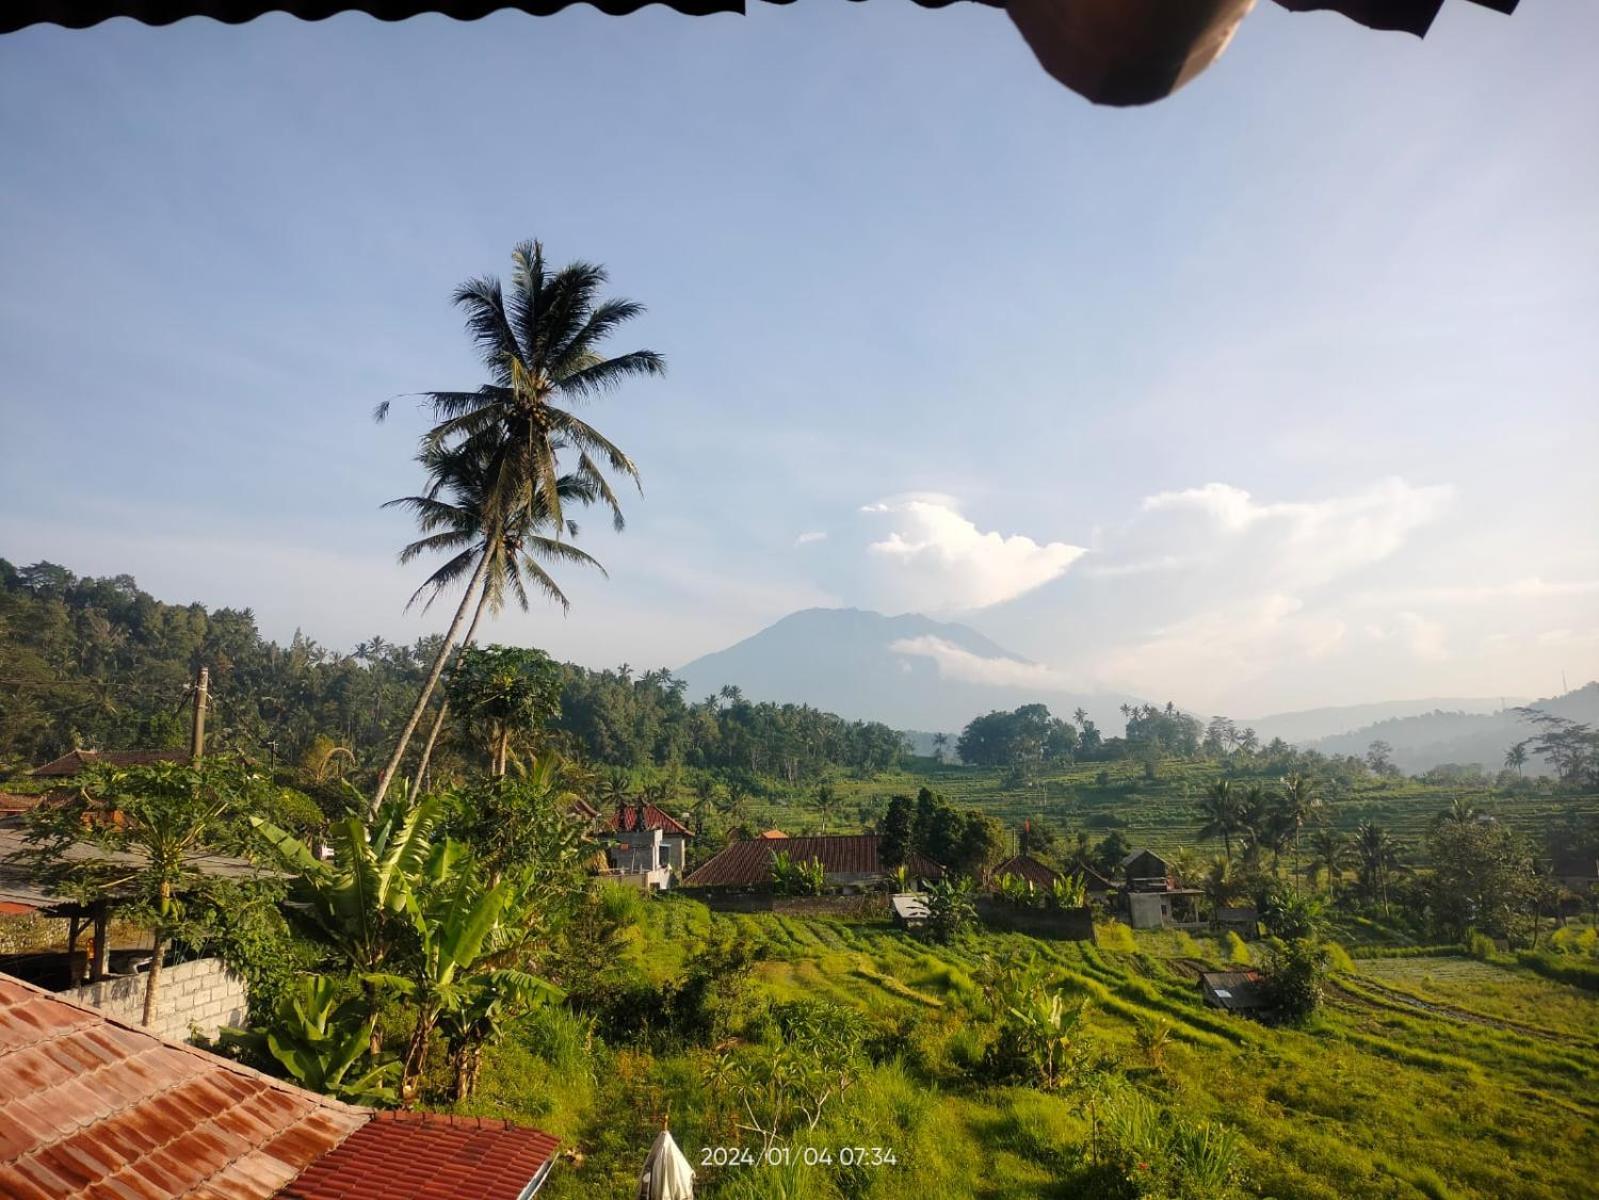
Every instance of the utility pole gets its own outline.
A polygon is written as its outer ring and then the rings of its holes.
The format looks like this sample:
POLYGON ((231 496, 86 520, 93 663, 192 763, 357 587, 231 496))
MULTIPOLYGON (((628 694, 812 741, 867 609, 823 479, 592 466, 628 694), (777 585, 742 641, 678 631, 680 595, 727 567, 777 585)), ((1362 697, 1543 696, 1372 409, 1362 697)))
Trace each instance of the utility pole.
POLYGON ((195 686, 193 720, 191 742, 191 762, 197 766, 201 761, 204 753, 206 711, 209 689, 209 673, 207 667, 202 666, 199 670, 195 686))

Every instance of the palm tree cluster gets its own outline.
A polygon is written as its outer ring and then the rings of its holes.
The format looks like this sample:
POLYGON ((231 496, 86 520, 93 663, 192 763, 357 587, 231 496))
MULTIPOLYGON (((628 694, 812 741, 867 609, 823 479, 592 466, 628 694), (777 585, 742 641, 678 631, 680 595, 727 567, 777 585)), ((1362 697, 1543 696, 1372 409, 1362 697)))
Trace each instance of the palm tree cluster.
POLYGON ((1228 778, 1215 781, 1199 801, 1204 822, 1198 834, 1202 840, 1222 839, 1227 863, 1231 864, 1235 841, 1241 845, 1244 862, 1254 866, 1264 852, 1270 852, 1275 866, 1286 849, 1294 852, 1296 873, 1300 838, 1305 825, 1315 819, 1322 804, 1312 779, 1296 773, 1283 778, 1280 791, 1270 792, 1258 783, 1238 790, 1228 778))
MULTIPOLYGON (((373 813, 383 802, 457 642, 470 642, 484 611, 498 611, 508 595, 526 608, 529 585, 565 607, 568 600, 544 564, 599 565, 565 539, 578 533, 570 509, 603 503, 618 530, 624 525, 621 508, 606 471, 637 483, 640 472, 629 456, 571 408, 612 390, 628 378, 665 372, 662 355, 639 349, 608 358, 601 348, 609 336, 644 310, 631 300, 601 298, 607 275, 599 265, 577 261, 557 270, 547 264, 541 244, 531 241, 515 248, 509 296, 493 276, 468 280, 454 294, 489 377, 477 390, 424 392, 434 422, 417 455, 429 481, 425 491, 390 502, 413 512, 423 536, 401 551, 402 563, 431 552, 448 555, 411 599, 428 603, 465 580, 461 601, 370 800, 373 813)), ((441 705, 423 757, 419 778, 445 715, 441 705)), ((382 421, 390 408, 386 401, 375 414, 382 421)))

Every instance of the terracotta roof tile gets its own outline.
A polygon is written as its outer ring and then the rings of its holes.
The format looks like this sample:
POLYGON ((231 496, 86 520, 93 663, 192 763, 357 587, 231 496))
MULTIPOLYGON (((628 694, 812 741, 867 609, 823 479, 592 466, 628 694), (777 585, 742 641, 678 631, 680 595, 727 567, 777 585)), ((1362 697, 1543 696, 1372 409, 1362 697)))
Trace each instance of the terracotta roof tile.
MULTIPOLYGON (((653 804, 645 804, 644 809, 644 828, 649 829, 660 829, 665 833, 692 838, 692 832, 679 821, 653 804)), ((634 831, 639 828, 639 811, 637 805, 625 804, 619 806, 606 821, 606 828, 612 832, 634 831)))
POLYGON ((297 1173, 370 1119, 369 1113, 288 1085, 192 1047, 169 1043, 101 1013, 0 975, 0 1195, 10 1200, 169 1200, 210 1195, 220 1200, 267 1200, 297 1173), (315 1130, 298 1141, 299 1157, 285 1161, 264 1156, 260 1143, 295 1130, 315 1130))
POLYGON ((322 1097, 192 1047, 165 1041, 95 1011, 0 974, 0 1196, 7 1200, 267 1200, 275 1195, 308 1200, 515 1200, 552 1158, 558 1143, 546 1133, 500 1121, 374 1113, 322 1097))
POLYGON ((1061 877, 1059 873, 1028 855, 1017 855, 1001 863, 993 869, 992 874, 995 878, 1011 875, 1017 876, 1033 884, 1036 888, 1049 889, 1061 877))
POLYGON ((433 1114, 383 1113, 307 1170, 281 1193, 285 1200, 515 1200, 554 1156, 558 1140, 540 1131, 498 1121, 433 1114))
MULTIPOLYGON (((786 853, 794 863, 820 860, 827 875, 886 876, 889 871, 879 861, 879 836, 874 834, 854 835, 812 835, 773 839, 752 839, 735 842, 703 864, 684 881, 684 887, 753 887, 771 883, 771 862, 778 851, 786 853)), ((910 854, 906 864, 912 874, 926 878, 936 878, 942 874, 941 867, 919 855, 910 854)))

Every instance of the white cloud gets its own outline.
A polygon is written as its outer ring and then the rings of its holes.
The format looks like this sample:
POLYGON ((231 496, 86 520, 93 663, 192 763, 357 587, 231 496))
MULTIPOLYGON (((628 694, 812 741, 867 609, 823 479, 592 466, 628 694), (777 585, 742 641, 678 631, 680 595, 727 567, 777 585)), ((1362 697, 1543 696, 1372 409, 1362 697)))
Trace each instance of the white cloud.
POLYGON ((889 649, 895 654, 931 659, 937 666, 941 677, 971 683, 1000 687, 1013 687, 1052 691, 1076 690, 1064 675, 1051 667, 1018 659, 981 656, 936 636, 925 635, 914 638, 900 639, 890 644, 889 649))
POLYGON ((794 544, 797 547, 814 544, 826 541, 829 535, 824 531, 809 531, 800 533, 796 538, 794 544))
POLYGON ((1025 535, 983 531, 961 514, 949 497, 926 495, 883 501, 863 507, 862 512, 891 519, 893 526, 886 537, 867 546, 879 591, 893 597, 894 603, 926 611, 955 612, 986 608, 1022 595, 1062 576, 1086 549, 1058 541, 1040 543, 1025 535))
POLYGON ((1141 513, 1168 517, 1181 523, 1176 531, 1185 539, 1210 543, 1213 554, 1248 553, 1268 571, 1277 586, 1297 589, 1319 584, 1384 560, 1398 551, 1414 531, 1442 517, 1454 495, 1448 485, 1415 486, 1395 477, 1358 492, 1314 501, 1260 503, 1245 490, 1221 483, 1151 495, 1142 502, 1141 513))

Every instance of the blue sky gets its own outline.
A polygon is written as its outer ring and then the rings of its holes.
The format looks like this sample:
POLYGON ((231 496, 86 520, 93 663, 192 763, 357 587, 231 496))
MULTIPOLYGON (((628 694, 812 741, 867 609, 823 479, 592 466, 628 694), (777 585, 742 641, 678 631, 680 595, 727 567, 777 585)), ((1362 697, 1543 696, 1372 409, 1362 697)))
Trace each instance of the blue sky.
POLYGON ((467 275, 504 271, 514 241, 540 236, 553 256, 599 259, 650 312, 616 344, 664 351, 671 376, 627 390, 591 415, 642 463, 646 489, 621 537, 593 521, 583 538, 611 578, 570 578, 573 611, 506 616, 493 634, 592 664, 676 665, 811 603, 921 610, 966 621, 1042 665, 1039 686, 1120 688, 1236 715, 1317 704, 1434 695, 1542 695, 1599 674, 1598 409, 1599 373, 1599 80, 1588 64, 1599 8, 1569 0, 1527 4, 1512 18, 1451 2, 1426 42, 1262 4, 1217 66, 1171 100, 1144 110, 1096 110, 1045 77, 1005 18, 989 9, 813 0, 738 17, 690 19, 656 8, 615 20, 579 7, 554 18, 293 21, 25 30, 0 42, 0 556, 134 576, 165 599, 254 606, 265 632, 347 648, 372 632, 406 639, 446 619, 402 611, 419 574, 392 561, 410 530, 380 502, 415 489, 419 414, 404 400, 384 427, 368 417, 379 400, 480 379, 448 294, 467 275))

